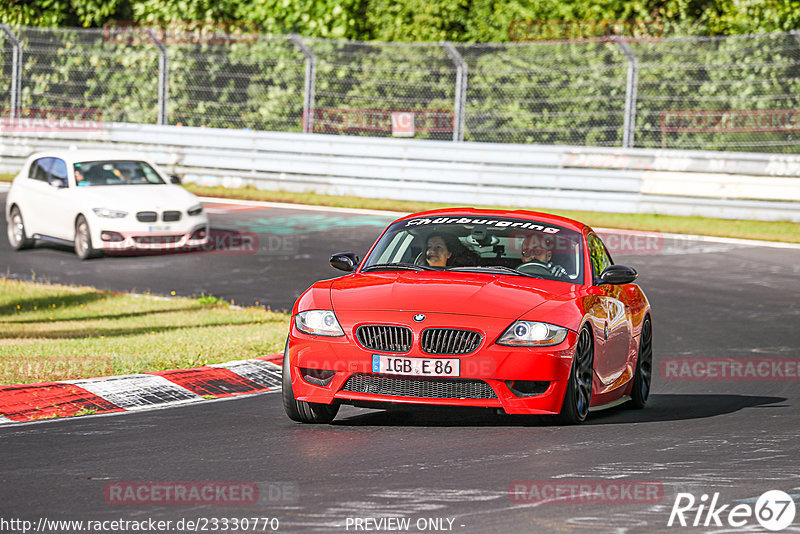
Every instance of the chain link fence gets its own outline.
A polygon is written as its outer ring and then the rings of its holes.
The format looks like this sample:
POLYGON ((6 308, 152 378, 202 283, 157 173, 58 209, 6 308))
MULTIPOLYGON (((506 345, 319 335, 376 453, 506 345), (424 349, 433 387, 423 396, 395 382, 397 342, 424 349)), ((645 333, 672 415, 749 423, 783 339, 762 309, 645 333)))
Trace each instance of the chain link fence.
POLYGON ((46 29, 0 26, 0 133, 43 120, 77 119, 260 130, 505 143, 565 144, 590 146, 732 150, 797 153, 800 149, 800 32, 742 36, 629 39, 614 38, 564 42, 485 44, 353 42, 260 34, 254 31, 220 39, 183 39, 146 27, 122 31, 114 29, 46 29))

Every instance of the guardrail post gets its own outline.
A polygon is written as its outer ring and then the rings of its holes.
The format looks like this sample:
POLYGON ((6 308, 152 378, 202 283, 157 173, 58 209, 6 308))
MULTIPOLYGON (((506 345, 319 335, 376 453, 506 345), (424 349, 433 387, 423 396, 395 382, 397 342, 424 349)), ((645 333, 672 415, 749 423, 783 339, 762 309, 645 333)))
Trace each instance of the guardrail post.
POLYGON ((638 79, 638 59, 629 44, 624 41, 616 41, 627 60, 628 64, 624 118, 623 121, 623 148, 632 148, 634 144, 638 79))
POLYGON ((167 108, 168 92, 169 70, 168 52, 164 43, 154 35, 152 29, 148 29, 147 33, 153 43, 157 48, 159 52, 158 95, 157 125, 167 125, 167 108))
POLYGON ((462 56, 450 42, 444 41, 440 44, 454 63, 456 67, 456 80, 455 91, 453 141, 458 142, 463 141, 464 137, 465 111, 465 104, 468 75, 467 65, 462 56))
POLYGON ((289 38, 298 48, 303 54, 305 58, 305 73, 304 92, 303 115, 303 133, 313 133, 314 129, 315 84, 316 80, 316 58, 312 50, 306 45, 298 34, 290 34, 289 38))
POLYGON ((13 121, 20 118, 21 100, 21 73, 23 50, 22 44, 12 31, 9 25, 5 24, 0 24, 0 28, 11 43, 13 48, 12 55, 12 64, 10 96, 10 119, 13 121))

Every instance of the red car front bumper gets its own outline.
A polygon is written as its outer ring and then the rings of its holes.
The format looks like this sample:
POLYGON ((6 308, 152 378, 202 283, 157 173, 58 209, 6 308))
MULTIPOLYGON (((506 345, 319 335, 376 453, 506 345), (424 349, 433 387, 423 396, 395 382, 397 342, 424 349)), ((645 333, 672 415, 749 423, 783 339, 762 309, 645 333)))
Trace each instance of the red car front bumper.
POLYGON ((379 320, 372 316, 369 324, 390 324, 406 326, 412 329, 414 342, 410 351, 400 356, 412 358, 458 358, 460 362, 459 378, 441 377, 423 377, 394 374, 373 374, 373 355, 392 355, 364 348, 356 339, 355 330, 361 323, 342 324, 347 335, 340 337, 326 337, 303 334, 292 324, 288 347, 292 389, 297 400, 325 404, 339 402, 352 404, 367 403, 400 403, 405 404, 501 408, 508 414, 555 414, 560 413, 578 334, 570 331, 565 341, 554 347, 512 347, 497 345, 495 340, 512 322, 506 319, 457 316, 458 328, 481 331, 483 337, 479 347, 469 354, 460 356, 435 356, 422 352, 417 341, 423 327, 440 326, 455 327, 452 322, 453 317, 435 316, 423 326, 398 320, 409 317, 407 313, 381 312, 379 320), (334 371, 333 377, 324 385, 313 384, 301 375, 309 370, 334 371), (513 391, 515 381, 538 382, 542 391, 532 395, 513 391), (391 383, 389 388, 381 387, 391 383))

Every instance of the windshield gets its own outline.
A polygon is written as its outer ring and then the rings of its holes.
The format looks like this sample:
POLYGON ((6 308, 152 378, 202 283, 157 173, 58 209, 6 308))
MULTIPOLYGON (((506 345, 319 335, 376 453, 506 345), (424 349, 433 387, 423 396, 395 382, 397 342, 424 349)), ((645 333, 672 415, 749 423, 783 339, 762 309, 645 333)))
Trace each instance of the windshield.
POLYGON ((141 161, 113 160, 109 161, 94 161, 75 163, 74 168, 76 186, 119 185, 154 184, 164 184, 165 182, 153 168, 145 162, 141 161))
POLYGON ((386 231, 364 263, 362 272, 385 270, 438 270, 488 272, 526 276, 583 284, 583 267, 582 238, 580 233, 548 223, 516 218, 463 216, 453 215, 445 217, 419 218, 397 222, 386 231))

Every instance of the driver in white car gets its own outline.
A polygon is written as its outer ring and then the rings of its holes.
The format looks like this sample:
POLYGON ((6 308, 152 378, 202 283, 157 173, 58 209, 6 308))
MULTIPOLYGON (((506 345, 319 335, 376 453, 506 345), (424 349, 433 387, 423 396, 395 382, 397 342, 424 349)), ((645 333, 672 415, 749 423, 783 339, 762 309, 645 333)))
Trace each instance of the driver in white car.
POLYGON ((552 244, 544 240, 539 241, 532 239, 528 246, 522 248, 522 254, 521 258, 522 264, 529 264, 539 266, 557 278, 567 277, 568 273, 562 266, 551 262, 552 254, 552 244))

